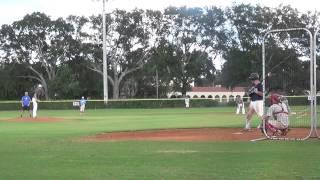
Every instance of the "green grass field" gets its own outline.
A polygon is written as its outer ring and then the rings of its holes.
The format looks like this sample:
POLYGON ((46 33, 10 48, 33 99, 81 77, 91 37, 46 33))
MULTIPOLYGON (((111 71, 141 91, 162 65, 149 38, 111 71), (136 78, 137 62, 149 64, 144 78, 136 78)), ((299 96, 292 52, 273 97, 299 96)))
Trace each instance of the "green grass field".
MULTIPOLYGON (((0 122, 0 178, 5 180, 12 179, 69 179, 95 179, 184 179, 320 179, 320 141, 292 142, 273 142, 267 141, 254 143, 250 142, 159 142, 143 141, 111 142, 86 142, 74 141, 77 138, 104 132, 150 129, 205 127, 243 127, 243 116, 237 116, 232 113, 234 109, 228 108, 200 108, 198 109, 121 109, 89 110, 86 115, 80 116, 77 111, 40 111, 39 116, 58 117, 64 118, 66 121, 50 123, 22 122, 10 122, 5 120, 17 117, 18 112, 10 111, 1 111, 0 122)), ((259 123, 256 119, 255 125, 259 123)))

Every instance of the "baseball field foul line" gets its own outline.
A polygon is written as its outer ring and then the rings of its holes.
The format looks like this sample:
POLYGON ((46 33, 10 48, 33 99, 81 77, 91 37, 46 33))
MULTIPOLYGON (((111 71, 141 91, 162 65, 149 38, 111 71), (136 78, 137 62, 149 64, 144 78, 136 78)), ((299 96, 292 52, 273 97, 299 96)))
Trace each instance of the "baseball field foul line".
POLYGON ((259 138, 251 140, 249 141, 253 142, 266 140, 269 138, 263 137, 263 138, 259 138))

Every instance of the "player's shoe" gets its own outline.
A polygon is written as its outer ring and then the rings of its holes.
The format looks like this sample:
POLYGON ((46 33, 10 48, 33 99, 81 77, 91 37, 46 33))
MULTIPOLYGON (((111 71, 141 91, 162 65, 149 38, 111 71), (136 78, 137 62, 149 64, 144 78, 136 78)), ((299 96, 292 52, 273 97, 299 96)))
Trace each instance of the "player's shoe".
POLYGON ((282 130, 281 131, 281 136, 286 136, 287 134, 290 130, 291 129, 287 128, 282 130))
POLYGON ((263 125, 262 124, 261 122, 257 127, 257 129, 261 129, 263 125))
POLYGON ((265 132, 263 126, 259 126, 261 127, 259 128, 262 134, 265 134, 263 133, 268 131, 267 130, 266 128, 265 132))
POLYGON ((251 132, 253 130, 250 128, 245 128, 240 131, 242 132, 251 132))

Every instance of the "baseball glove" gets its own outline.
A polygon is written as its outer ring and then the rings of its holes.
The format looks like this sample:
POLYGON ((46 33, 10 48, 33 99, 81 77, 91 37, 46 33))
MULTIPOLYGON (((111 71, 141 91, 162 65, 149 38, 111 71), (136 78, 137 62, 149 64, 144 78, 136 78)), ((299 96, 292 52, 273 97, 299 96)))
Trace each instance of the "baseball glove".
POLYGON ((253 87, 252 87, 248 90, 247 94, 248 92, 248 95, 250 95, 254 93, 257 93, 257 88, 253 87))

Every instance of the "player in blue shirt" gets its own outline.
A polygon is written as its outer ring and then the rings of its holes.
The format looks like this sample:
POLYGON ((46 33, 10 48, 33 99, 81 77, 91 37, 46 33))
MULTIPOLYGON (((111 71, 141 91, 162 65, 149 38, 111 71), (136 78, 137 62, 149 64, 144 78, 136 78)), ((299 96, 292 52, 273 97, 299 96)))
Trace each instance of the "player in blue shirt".
POLYGON ((31 99, 28 95, 28 92, 25 92, 25 94, 21 99, 21 103, 22 107, 21 116, 20 114, 21 118, 26 110, 27 111, 29 112, 29 116, 31 117, 31 113, 30 108, 31 99))
POLYGON ((83 114, 85 110, 86 101, 84 97, 82 95, 82 98, 80 100, 80 114, 83 114))

